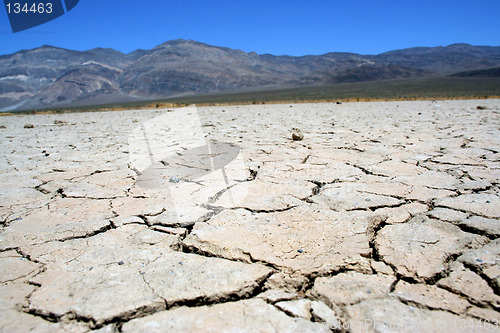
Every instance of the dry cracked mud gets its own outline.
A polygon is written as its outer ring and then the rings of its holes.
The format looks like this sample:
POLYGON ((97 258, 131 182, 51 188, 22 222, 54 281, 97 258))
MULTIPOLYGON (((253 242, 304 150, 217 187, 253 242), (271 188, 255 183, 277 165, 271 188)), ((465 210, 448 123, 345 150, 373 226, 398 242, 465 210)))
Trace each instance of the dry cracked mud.
POLYGON ((487 332, 500 330, 500 100, 290 104, 235 106, 7 116, 0 119, 0 332, 164 332, 168 331, 337 332, 487 332), (294 127, 303 134, 302 140, 292 140, 294 127), (478 111, 478 104, 488 107, 478 111))

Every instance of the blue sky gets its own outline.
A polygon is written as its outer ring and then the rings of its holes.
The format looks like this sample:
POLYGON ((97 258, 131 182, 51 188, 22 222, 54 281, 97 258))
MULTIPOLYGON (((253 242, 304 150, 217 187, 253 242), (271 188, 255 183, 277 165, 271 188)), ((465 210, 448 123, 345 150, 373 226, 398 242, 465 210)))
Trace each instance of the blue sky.
POLYGON ((149 49, 166 41, 180 38, 191 39, 217 46, 224 46, 249 52, 295 55, 322 54, 329 52, 352 52, 364 54, 376 54, 391 50, 417 46, 442 46, 460 42, 476 45, 489 45, 500 46, 500 0, 308 0, 265 0, 200 1, 186 0, 80 0, 79 4, 70 12, 46 24, 15 34, 11 32, 5 8, 0 8, 0 54, 10 54, 22 49, 36 48, 44 44, 78 50, 85 50, 97 47, 110 47, 126 53, 140 48, 149 49))

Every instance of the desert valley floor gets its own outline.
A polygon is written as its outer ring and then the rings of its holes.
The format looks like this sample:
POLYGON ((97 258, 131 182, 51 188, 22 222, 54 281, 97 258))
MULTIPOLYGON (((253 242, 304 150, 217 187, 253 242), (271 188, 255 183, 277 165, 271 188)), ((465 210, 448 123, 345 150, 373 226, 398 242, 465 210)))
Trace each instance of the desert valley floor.
POLYGON ((0 118, 0 332, 185 332, 331 332, 442 332, 499 331, 500 314, 500 99, 489 100, 291 104, 201 107, 144 110, 4 116, 0 118), (292 128, 302 131, 303 140, 292 140, 292 128))

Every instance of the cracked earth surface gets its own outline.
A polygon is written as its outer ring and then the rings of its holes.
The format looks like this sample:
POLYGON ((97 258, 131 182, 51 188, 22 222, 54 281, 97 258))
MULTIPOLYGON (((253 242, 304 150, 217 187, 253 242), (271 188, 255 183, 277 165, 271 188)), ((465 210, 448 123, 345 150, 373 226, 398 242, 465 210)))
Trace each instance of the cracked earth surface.
POLYGON ((236 156, 211 169, 206 150, 184 146, 173 128, 191 122, 182 109, 11 116, 0 118, 0 332, 150 332, 181 331, 386 332, 499 331, 500 308, 500 100, 293 104, 205 107, 196 110, 205 136, 236 156), (150 146, 175 147, 176 153, 143 171, 131 164, 131 138, 141 138, 138 126, 165 114, 176 121, 150 146), (291 128, 298 128, 304 135, 303 141, 292 141, 291 128))

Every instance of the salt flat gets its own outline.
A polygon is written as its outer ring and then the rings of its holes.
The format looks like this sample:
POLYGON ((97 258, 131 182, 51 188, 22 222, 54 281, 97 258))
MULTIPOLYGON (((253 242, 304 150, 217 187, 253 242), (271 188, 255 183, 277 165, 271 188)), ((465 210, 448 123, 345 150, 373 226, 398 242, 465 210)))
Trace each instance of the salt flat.
POLYGON ((344 329, 352 332, 497 331, 500 314, 500 99, 492 100, 291 104, 231 106, 34 115, 0 116, 0 332, 81 332, 250 331, 327 331, 344 329), (305 138, 292 141, 292 128, 300 129, 305 138))

